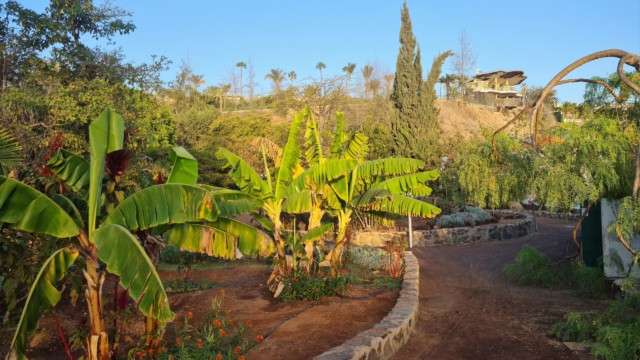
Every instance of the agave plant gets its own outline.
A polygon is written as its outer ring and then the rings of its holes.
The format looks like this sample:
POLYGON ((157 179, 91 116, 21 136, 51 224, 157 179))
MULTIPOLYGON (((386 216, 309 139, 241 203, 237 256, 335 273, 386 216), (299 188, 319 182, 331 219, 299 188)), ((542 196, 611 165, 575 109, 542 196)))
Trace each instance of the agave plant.
POLYGON ((169 307, 166 294, 154 266, 137 239, 129 229, 135 232, 145 231, 170 224, 213 223, 221 221, 220 214, 230 215, 249 203, 243 200, 237 205, 227 207, 221 206, 232 195, 226 194, 215 196, 215 190, 184 184, 169 184, 154 186, 140 191, 121 202, 99 226, 101 189, 106 154, 123 148, 124 119, 107 109, 89 125, 91 163, 87 162, 71 153, 60 152, 52 167, 56 173, 61 174, 76 188, 88 187, 88 218, 85 223, 71 202, 62 200, 65 208, 23 183, 0 176, 0 222, 20 230, 51 235, 60 238, 75 237, 77 241, 72 246, 55 251, 45 262, 30 290, 9 351, 9 358, 24 358, 29 335, 35 330, 41 312, 56 305, 62 296, 55 284, 66 276, 67 269, 82 255, 85 265, 83 272, 86 283, 85 296, 88 307, 90 334, 86 342, 89 359, 106 359, 110 357, 109 339, 105 323, 101 293, 106 273, 100 266, 100 260, 106 264, 106 271, 119 276, 121 286, 127 290, 137 307, 143 314, 163 323, 171 320, 174 316, 169 307))

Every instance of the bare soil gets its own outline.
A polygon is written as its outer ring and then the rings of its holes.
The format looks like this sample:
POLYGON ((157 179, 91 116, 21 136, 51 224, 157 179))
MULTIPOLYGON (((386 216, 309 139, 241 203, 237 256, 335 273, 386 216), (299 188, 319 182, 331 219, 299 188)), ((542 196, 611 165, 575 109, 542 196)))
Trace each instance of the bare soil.
POLYGON ((560 342, 549 337, 546 333, 551 325, 562 320, 566 313, 572 311, 600 310, 606 306, 606 301, 589 300, 578 297, 574 291, 566 289, 545 289, 534 287, 519 287, 508 280, 503 273, 503 266, 513 262, 515 255, 525 243, 545 252, 552 260, 559 260, 576 250, 568 248, 574 223, 570 221, 537 218, 539 232, 514 240, 412 249, 420 264, 420 308, 416 331, 405 346, 395 355, 397 359, 590 359, 589 354, 570 351, 560 342))

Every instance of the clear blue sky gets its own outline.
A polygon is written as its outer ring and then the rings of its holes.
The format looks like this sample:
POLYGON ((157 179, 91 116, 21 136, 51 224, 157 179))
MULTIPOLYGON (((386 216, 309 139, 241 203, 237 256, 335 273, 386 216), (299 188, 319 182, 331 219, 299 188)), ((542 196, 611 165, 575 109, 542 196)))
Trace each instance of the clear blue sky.
MULTIPOLYGON (((174 62, 162 78, 168 82, 174 78, 182 60, 188 61, 195 73, 204 75, 206 86, 224 82, 238 61, 252 61, 255 67, 259 93, 267 93, 271 87, 264 77, 273 67, 296 72, 299 80, 320 77, 315 65, 320 61, 326 63, 325 76, 342 74, 341 68, 349 62, 357 64, 356 75, 365 63, 377 64, 383 70, 394 72, 399 45, 400 11, 404 0, 326 0, 318 1, 296 0, 211 1, 201 0, 114 0, 113 4, 131 12, 137 28, 133 34, 116 38, 117 44, 121 46, 128 60, 137 63, 148 62, 151 54, 165 55, 174 62)), ((427 71, 438 52, 458 49, 460 35, 464 30, 477 60, 476 68, 486 71, 498 69, 522 69, 529 78, 525 82, 531 86, 543 86, 556 74, 574 60, 596 51, 617 48, 640 55, 640 0, 616 0, 462 1, 440 1, 408 0, 414 33, 422 50, 423 68, 427 71)), ((617 60, 599 60, 568 77, 605 76, 615 71, 617 60)), ((577 102, 582 100, 584 83, 557 87, 559 99, 577 102)), ((32 9, 43 10, 48 0, 28 0, 23 3, 32 9)), ((443 73, 452 72, 448 61, 443 68, 443 73)))

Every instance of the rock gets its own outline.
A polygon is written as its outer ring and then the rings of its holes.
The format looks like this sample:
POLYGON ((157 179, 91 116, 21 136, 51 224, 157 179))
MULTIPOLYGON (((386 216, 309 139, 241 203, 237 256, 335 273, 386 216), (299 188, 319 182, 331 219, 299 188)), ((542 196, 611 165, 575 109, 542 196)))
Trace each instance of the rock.
POLYGON ((511 202, 509 206, 510 210, 519 211, 524 211, 524 208, 522 204, 518 202, 511 202))

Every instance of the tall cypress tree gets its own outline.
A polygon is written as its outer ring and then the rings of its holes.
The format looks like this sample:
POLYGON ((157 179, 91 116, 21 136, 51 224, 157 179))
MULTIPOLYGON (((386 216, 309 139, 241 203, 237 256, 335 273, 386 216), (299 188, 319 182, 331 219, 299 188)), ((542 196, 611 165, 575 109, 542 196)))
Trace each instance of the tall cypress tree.
POLYGON ((416 40, 412 30, 412 26, 408 8, 405 1, 401 14, 400 47, 396 65, 396 72, 394 80, 393 89, 390 99, 395 109, 395 113, 392 119, 391 124, 392 133, 394 141, 394 155, 404 157, 416 157, 414 136, 416 123, 420 115, 420 101, 419 90, 422 79, 421 67, 416 67, 416 40))
POLYGON ((435 59, 427 80, 423 81, 423 74, 420 49, 413 34, 411 20, 407 6, 405 1, 401 14, 400 47, 397 62, 393 91, 390 98, 395 109, 395 113, 391 123, 392 133, 394 141, 394 155, 422 159, 435 165, 439 163, 437 151, 438 141, 441 131, 438 121, 439 111, 436 106, 435 86, 441 71, 442 64, 451 53, 449 50, 435 59))

